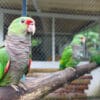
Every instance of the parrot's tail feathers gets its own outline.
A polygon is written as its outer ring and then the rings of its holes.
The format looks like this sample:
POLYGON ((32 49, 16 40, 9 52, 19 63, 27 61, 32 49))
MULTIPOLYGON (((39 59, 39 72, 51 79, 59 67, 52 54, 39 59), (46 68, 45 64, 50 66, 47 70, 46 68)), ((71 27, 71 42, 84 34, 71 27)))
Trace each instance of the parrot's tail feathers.
POLYGON ((28 61, 27 70, 25 73, 26 76, 27 74, 30 70, 31 65, 32 61, 31 57, 28 61))
POLYGON ((4 73, 7 73, 10 67, 10 59, 7 63, 6 67, 5 68, 4 73))

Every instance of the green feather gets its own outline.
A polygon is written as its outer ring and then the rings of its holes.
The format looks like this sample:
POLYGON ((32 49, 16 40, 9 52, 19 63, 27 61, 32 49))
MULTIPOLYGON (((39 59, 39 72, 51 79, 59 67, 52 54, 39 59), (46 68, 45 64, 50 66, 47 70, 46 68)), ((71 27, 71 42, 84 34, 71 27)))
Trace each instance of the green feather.
POLYGON ((4 74, 4 70, 9 59, 9 56, 5 48, 0 48, 0 78, 1 80, 4 74))
POLYGON ((81 38, 82 38, 86 37, 82 34, 78 34, 76 35, 75 35, 71 43, 71 45, 72 45, 76 44, 74 45, 78 44, 76 45, 81 45, 81 41, 82 43, 81 38))
POLYGON ((4 69, 1 63, 0 64, 0 78, 1 80, 4 74, 4 69))

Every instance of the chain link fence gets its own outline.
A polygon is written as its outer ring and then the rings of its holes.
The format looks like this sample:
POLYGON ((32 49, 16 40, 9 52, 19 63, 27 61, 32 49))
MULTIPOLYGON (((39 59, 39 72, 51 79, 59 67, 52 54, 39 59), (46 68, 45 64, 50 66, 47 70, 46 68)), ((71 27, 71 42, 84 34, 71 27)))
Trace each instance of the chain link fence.
MULTIPOLYGON (((33 1, 36 1, 34 0, 27 0, 27 15, 35 19, 36 23, 36 31, 34 36, 32 36, 32 60, 35 61, 50 61, 58 62, 60 59, 64 48, 68 46, 72 40, 75 34, 82 33, 82 34, 87 33, 87 36, 85 37, 88 37, 88 32, 92 31, 92 32, 96 33, 100 33, 100 22, 97 20, 100 19, 100 9, 99 11, 95 11, 97 6, 100 4, 96 5, 95 5, 97 0, 87 0, 86 7, 89 3, 89 10, 93 8, 94 8, 93 12, 91 13, 87 11, 76 10, 73 9, 77 8, 77 6, 71 10, 67 9, 67 11, 65 11, 65 9, 52 8, 51 7, 49 12, 47 11, 48 10, 43 8, 43 14, 42 12, 36 5, 33 1)), ((22 1, 20 0, 0 0, 0 45, 2 44, 5 39, 5 37, 7 33, 8 27, 13 19, 14 19, 22 15, 22 1)), ((88 50, 95 52, 94 48, 98 49, 100 52, 100 42, 97 43, 98 44, 92 43, 92 45, 88 43, 87 47, 91 46, 90 47, 88 50)), ((80 0, 79 4, 80 8, 83 8, 86 9, 82 6, 85 6, 85 3, 82 3, 86 0, 80 0)), ((95 81, 94 83, 100 83, 99 80, 100 80, 96 75, 96 79, 93 77, 95 81)), ((37 0, 37 5, 39 1, 43 5, 42 1, 48 2, 46 1, 53 1, 51 0, 37 0)), ((87 52, 86 50, 85 55, 85 57, 89 57, 91 52, 87 52)), ((95 38, 92 36, 89 40, 94 42, 96 41, 92 39, 95 38)), ((71 0, 61 0, 69 3, 71 0)), ((77 48, 73 51, 77 52, 77 48)), ((73 1, 72 2, 76 1, 77 2, 78 0, 72 0, 73 1)), ((100 74, 98 70, 98 72, 98 77, 100 74)), ((65 3, 61 3, 62 6, 65 3)), ((43 7, 47 5, 45 3, 43 7)), ((56 1, 58 2, 60 0, 56 1)), ((51 5, 53 5, 52 2, 51 5)), ((53 0, 55 1, 57 0, 53 0)), ((99 40, 100 41, 100 37, 99 40)))
MULTIPOLYGON (((74 11, 70 13, 74 15, 70 17, 72 18, 66 18, 68 17, 64 14, 60 15, 58 11, 58 14, 53 14, 49 13, 45 14, 40 13, 33 13, 37 11, 36 10, 35 6, 30 2, 33 0, 27 0, 27 10, 28 16, 32 17, 35 19, 36 23, 36 32, 34 36, 32 36, 33 45, 32 48, 32 59, 35 61, 59 61, 60 58, 63 50, 69 44, 73 38, 74 35, 78 33, 83 29, 91 24, 91 25, 96 21, 90 20, 84 20, 84 18, 80 20, 80 16, 79 19, 75 17, 75 19, 73 18, 75 13, 74 11)), ((13 19, 19 16, 21 16, 22 8, 22 3, 20 0, 16 1, 12 0, 0 0, 0 35, 0 41, 4 40, 7 33, 7 29, 9 25, 13 19)), ((63 11, 62 13, 64 13, 63 11)), ((77 14, 77 11, 76 12, 77 14)))

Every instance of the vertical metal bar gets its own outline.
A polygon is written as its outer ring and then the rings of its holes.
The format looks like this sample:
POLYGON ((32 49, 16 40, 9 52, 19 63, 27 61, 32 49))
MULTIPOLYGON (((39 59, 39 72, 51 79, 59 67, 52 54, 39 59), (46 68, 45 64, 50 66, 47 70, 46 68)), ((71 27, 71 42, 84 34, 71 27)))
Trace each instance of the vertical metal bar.
POLYGON ((52 20, 52 61, 55 61, 55 17, 53 17, 52 20))
POLYGON ((22 16, 27 16, 27 0, 22 0, 22 16))
POLYGON ((4 15, 1 11, 0 13, 0 45, 2 45, 4 38, 3 30, 4 22, 4 15))

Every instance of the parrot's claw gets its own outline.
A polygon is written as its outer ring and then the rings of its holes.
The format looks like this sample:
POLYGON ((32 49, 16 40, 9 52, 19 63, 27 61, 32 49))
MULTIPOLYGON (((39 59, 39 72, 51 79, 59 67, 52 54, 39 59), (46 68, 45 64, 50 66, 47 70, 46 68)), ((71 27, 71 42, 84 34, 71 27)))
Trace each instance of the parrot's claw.
POLYGON ((71 67, 70 68, 71 70, 76 71, 76 69, 71 67))
POLYGON ((25 91, 27 91, 27 86, 21 81, 20 80, 19 87, 20 87, 25 91))
POLYGON ((19 96, 21 93, 20 89, 22 88, 25 92, 27 91, 27 87, 23 82, 19 82, 19 85, 18 86, 13 84, 10 85, 16 92, 19 96))
POLYGON ((11 86, 19 95, 20 93, 19 87, 13 84, 11 84, 11 86))

